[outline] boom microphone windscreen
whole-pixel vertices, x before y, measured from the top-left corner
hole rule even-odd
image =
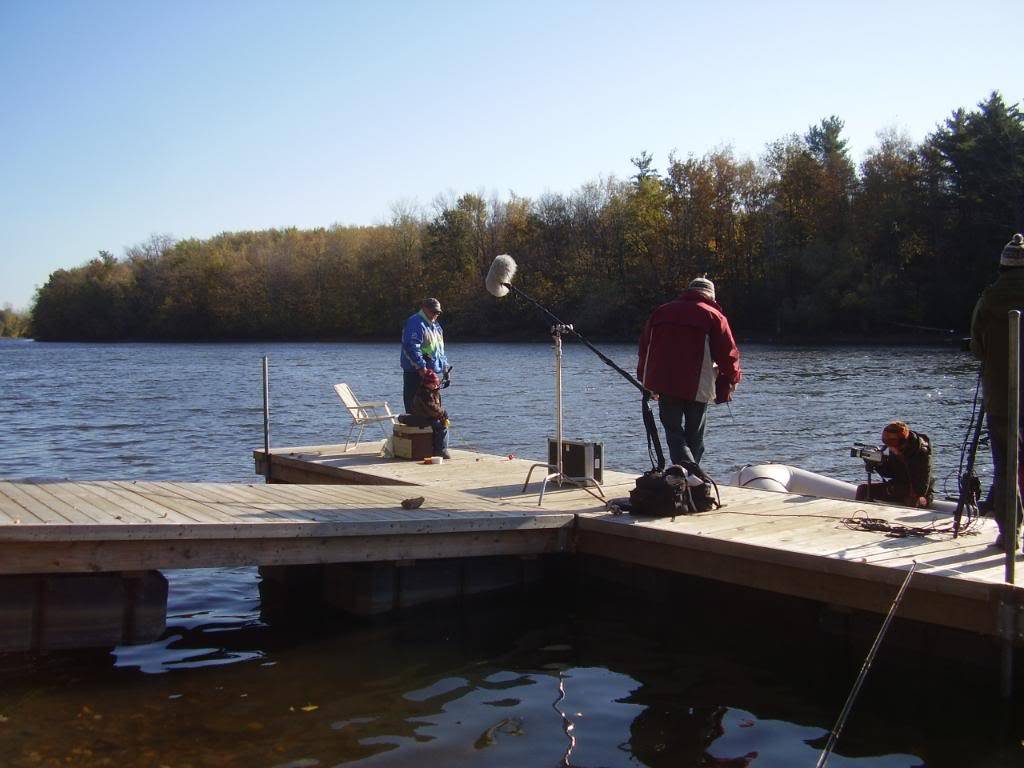
[[[508,294],[509,288],[518,266],[510,255],[502,254],[495,257],[485,279],[485,286],[489,293],[499,298]]]

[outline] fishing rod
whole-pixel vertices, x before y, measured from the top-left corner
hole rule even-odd
[[[890,325],[921,331],[940,333],[946,335],[951,335],[955,334],[955,329],[943,328],[911,324],[893,321],[889,321]]]
[[[825,768],[834,749],[865,678],[873,663],[874,659],[916,569],[918,561],[914,560],[901,586],[879,631],[871,648],[868,653],[836,723],[830,733],[828,741],[816,764],[816,768]]]

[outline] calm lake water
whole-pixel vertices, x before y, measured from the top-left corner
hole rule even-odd
[[[318,616],[283,627],[262,620],[255,568],[170,572],[169,625],[160,642],[91,654],[0,655],[0,766],[423,766],[813,766],[857,670],[813,631],[797,641],[769,619],[745,622],[741,607],[680,606],[655,611],[603,588],[485,601],[468,612],[436,611],[371,622]],[[346,380],[362,398],[402,402],[397,344],[92,345],[0,342],[0,478],[254,480],[250,450],[262,444],[260,357],[270,355],[273,445],[336,443],[348,432],[347,419],[330,386]],[[950,348],[784,348],[750,345],[743,348],[744,378],[731,409],[712,409],[705,467],[719,479],[746,463],[782,461],[857,482],[863,468],[847,454],[852,441],[876,442],[886,422],[899,417],[933,438],[939,489],[955,470],[975,391],[976,367],[967,355]],[[946,679],[944,670],[911,665],[872,674],[830,766],[1024,766],[1024,725],[997,709],[992,677]],[[455,381],[446,393],[455,446],[526,457],[541,456],[553,422],[553,359],[549,343],[507,345],[450,345]],[[583,347],[567,343],[564,378],[566,435],[604,441],[610,467],[640,472],[647,462],[636,391]],[[601,349],[628,369],[636,364],[633,346],[608,344]]]

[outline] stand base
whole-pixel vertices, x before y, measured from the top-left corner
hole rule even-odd
[[[538,501],[538,506],[542,506],[545,493],[548,485],[552,480],[556,481],[559,487],[566,483],[582,489],[600,501],[607,502],[601,484],[596,480],[591,478],[575,477],[570,477],[558,471],[556,466],[543,463],[531,465],[521,492],[525,493],[529,484],[534,469],[542,467],[548,470],[556,470],[548,474],[543,480]],[[598,494],[591,490],[590,483],[597,487]]]

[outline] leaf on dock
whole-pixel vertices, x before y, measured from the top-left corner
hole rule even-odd
[[[401,503],[402,508],[407,510],[419,508],[425,502],[425,497],[420,496],[403,500]]]

